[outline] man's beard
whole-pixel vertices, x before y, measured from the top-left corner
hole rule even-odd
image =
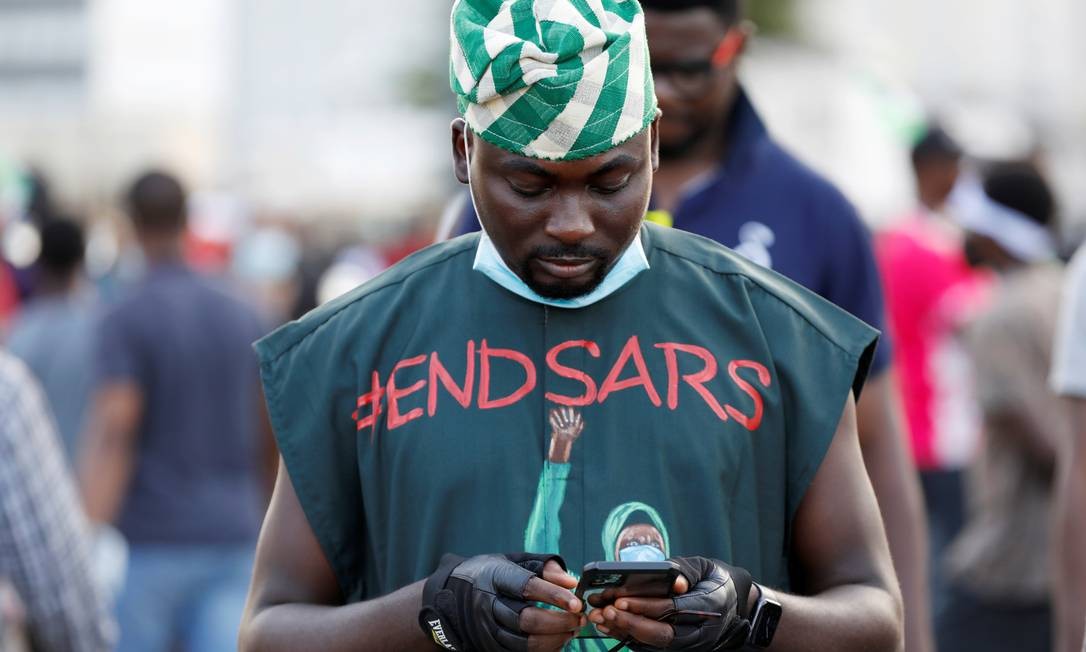
[[[556,245],[548,247],[537,247],[522,263],[519,274],[532,291],[547,299],[574,299],[588,294],[595,290],[605,279],[613,264],[606,264],[607,252],[600,249],[581,245],[569,246]],[[586,282],[575,285],[567,285],[562,282],[548,283],[541,283],[535,280],[529,262],[534,258],[569,258],[586,259],[591,258],[600,260],[601,264],[596,267],[590,279]]]

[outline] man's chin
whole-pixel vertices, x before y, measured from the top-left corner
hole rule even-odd
[[[593,292],[604,280],[613,262],[600,262],[585,273],[572,277],[567,278],[550,274],[546,268],[538,265],[527,264],[522,268],[520,276],[524,280],[531,290],[540,296],[548,299],[561,300],[577,299]]]
[[[576,299],[589,294],[599,286],[600,280],[593,279],[591,282],[547,283],[532,282],[527,285],[537,294],[547,299],[560,300],[567,300]]]

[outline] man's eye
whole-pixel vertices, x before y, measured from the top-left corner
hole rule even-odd
[[[623,183],[612,185],[599,185],[592,188],[597,194],[610,195],[615,194],[625,189],[630,184],[628,179],[621,182]]]
[[[508,181],[508,184],[513,191],[517,194],[524,197],[537,197],[543,194],[546,190],[546,188],[536,188],[519,186],[511,181]]]

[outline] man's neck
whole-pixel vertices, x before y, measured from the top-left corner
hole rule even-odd
[[[153,234],[142,236],[140,245],[148,265],[152,267],[177,264],[183,262],[183,249],[181,236]]]

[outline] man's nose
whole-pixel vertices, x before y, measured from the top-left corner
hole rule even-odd
[[[582,197],[575,193],[565,193],[546,222],[545,231],[547,235],[565,244],[577,244],[595,232],[594,224],[591,215],[583,204]]]

